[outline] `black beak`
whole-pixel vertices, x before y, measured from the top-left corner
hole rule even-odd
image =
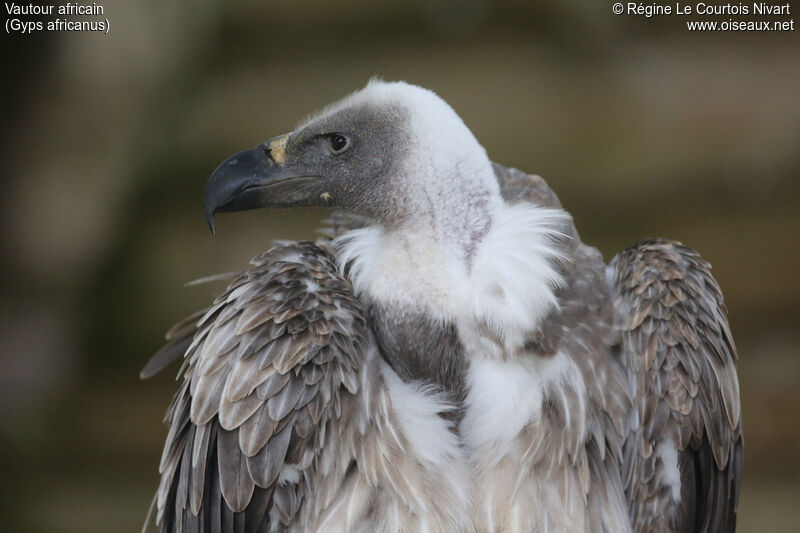
[[[210,229],[214,234],[214,216],[216,212],[224,212],[254,209],[264,206],[264,186],[275,180],[276,174],[280,174],[280,167],[270,156],[267,146],[262,144],[252,149],[240,152],[230,157],[220,164],[212,174],[207,183],[204,194],[204,214]]]

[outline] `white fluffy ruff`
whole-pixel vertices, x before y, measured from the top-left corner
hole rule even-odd
[[[567,212],[538,207],[526,203],[501,209],[495,214],[493,227],[480,247],[470,276],[471,310],[472,319],[484,323],[500,338],[507,350],[514,351],[521,348],[530,332],[538,328],[541,320],[559,304],[553,290],[563,285],[564,281],[556,267],[556,262],[565,260],[555,243],[565,236],[556,228],[562,227],[568,217]]]
[[[478,246],[471,269],[452,254],[446,244],[433,242],[424,232],[386,232],[378,227],[367,227],[351,231],[337,238],[334,243],[340,268],[347,271],[358,294],[366,294],[376,300],[389,305],[400,305],[446,321],[455,321],[464,339],[484,346],[482,351],[497,351],[498,345],[480,333],[488,327],[507,354],[516,352],[523,345],[528,334],[537,329],[542,319],[559,304],[553,291],[564,283],[554,263],[563,259],[556,243],[563,236],[559,231],[568,215],[562,211],[525,204],[510,206],[502,204],[493,214],[491,229]]]

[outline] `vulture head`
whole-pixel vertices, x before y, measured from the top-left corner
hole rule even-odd
[[[460,118],[447,103],[431,91],[405,83],[373,80],[364,88],[329,106],[291,132],[276,137],[251,149],[237,153],[223,162],[210,177],[204,195],[205,217],[213,230],[214,213],[268,207],[322,206],[337,208],[370,218],[386,229],[425,225],[445,230],[473,225],[473,232],[482,232],[488,225],[490,206],[501,201],[499,190],[486,152]]]

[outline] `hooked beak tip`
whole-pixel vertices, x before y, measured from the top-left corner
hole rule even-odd
[[[208,226],[210,231],[212,234],[212,236],[215,236],[215,225],[214,214],[212,213],[207,213],[205,217]]]

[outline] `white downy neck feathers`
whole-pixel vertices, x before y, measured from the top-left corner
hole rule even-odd
[[[485,350],[496,350],[496,342],[483,338],[488,330],[494,340],[499,340],[507,352],[513,352],[522,347],[528,334],[538,328],[542,319],[559,304],[553,291],[564,283],[554,263],[563,258],[554,242],[561,237],[557,229],[568,215],[560,211],[524,204],[511,206],[503,205],[491,214],[491,227],[477,246],[471,267],[463,262],[447,243],[437,243],[422,232],[386,232],[379,227],[371,226],[351,231],[337,238],[334,243],[340,267],[348,272],[357,294],[367,296],[386,305],[401,306],[443,321],[455,321],[464,337],[485,345]]]

